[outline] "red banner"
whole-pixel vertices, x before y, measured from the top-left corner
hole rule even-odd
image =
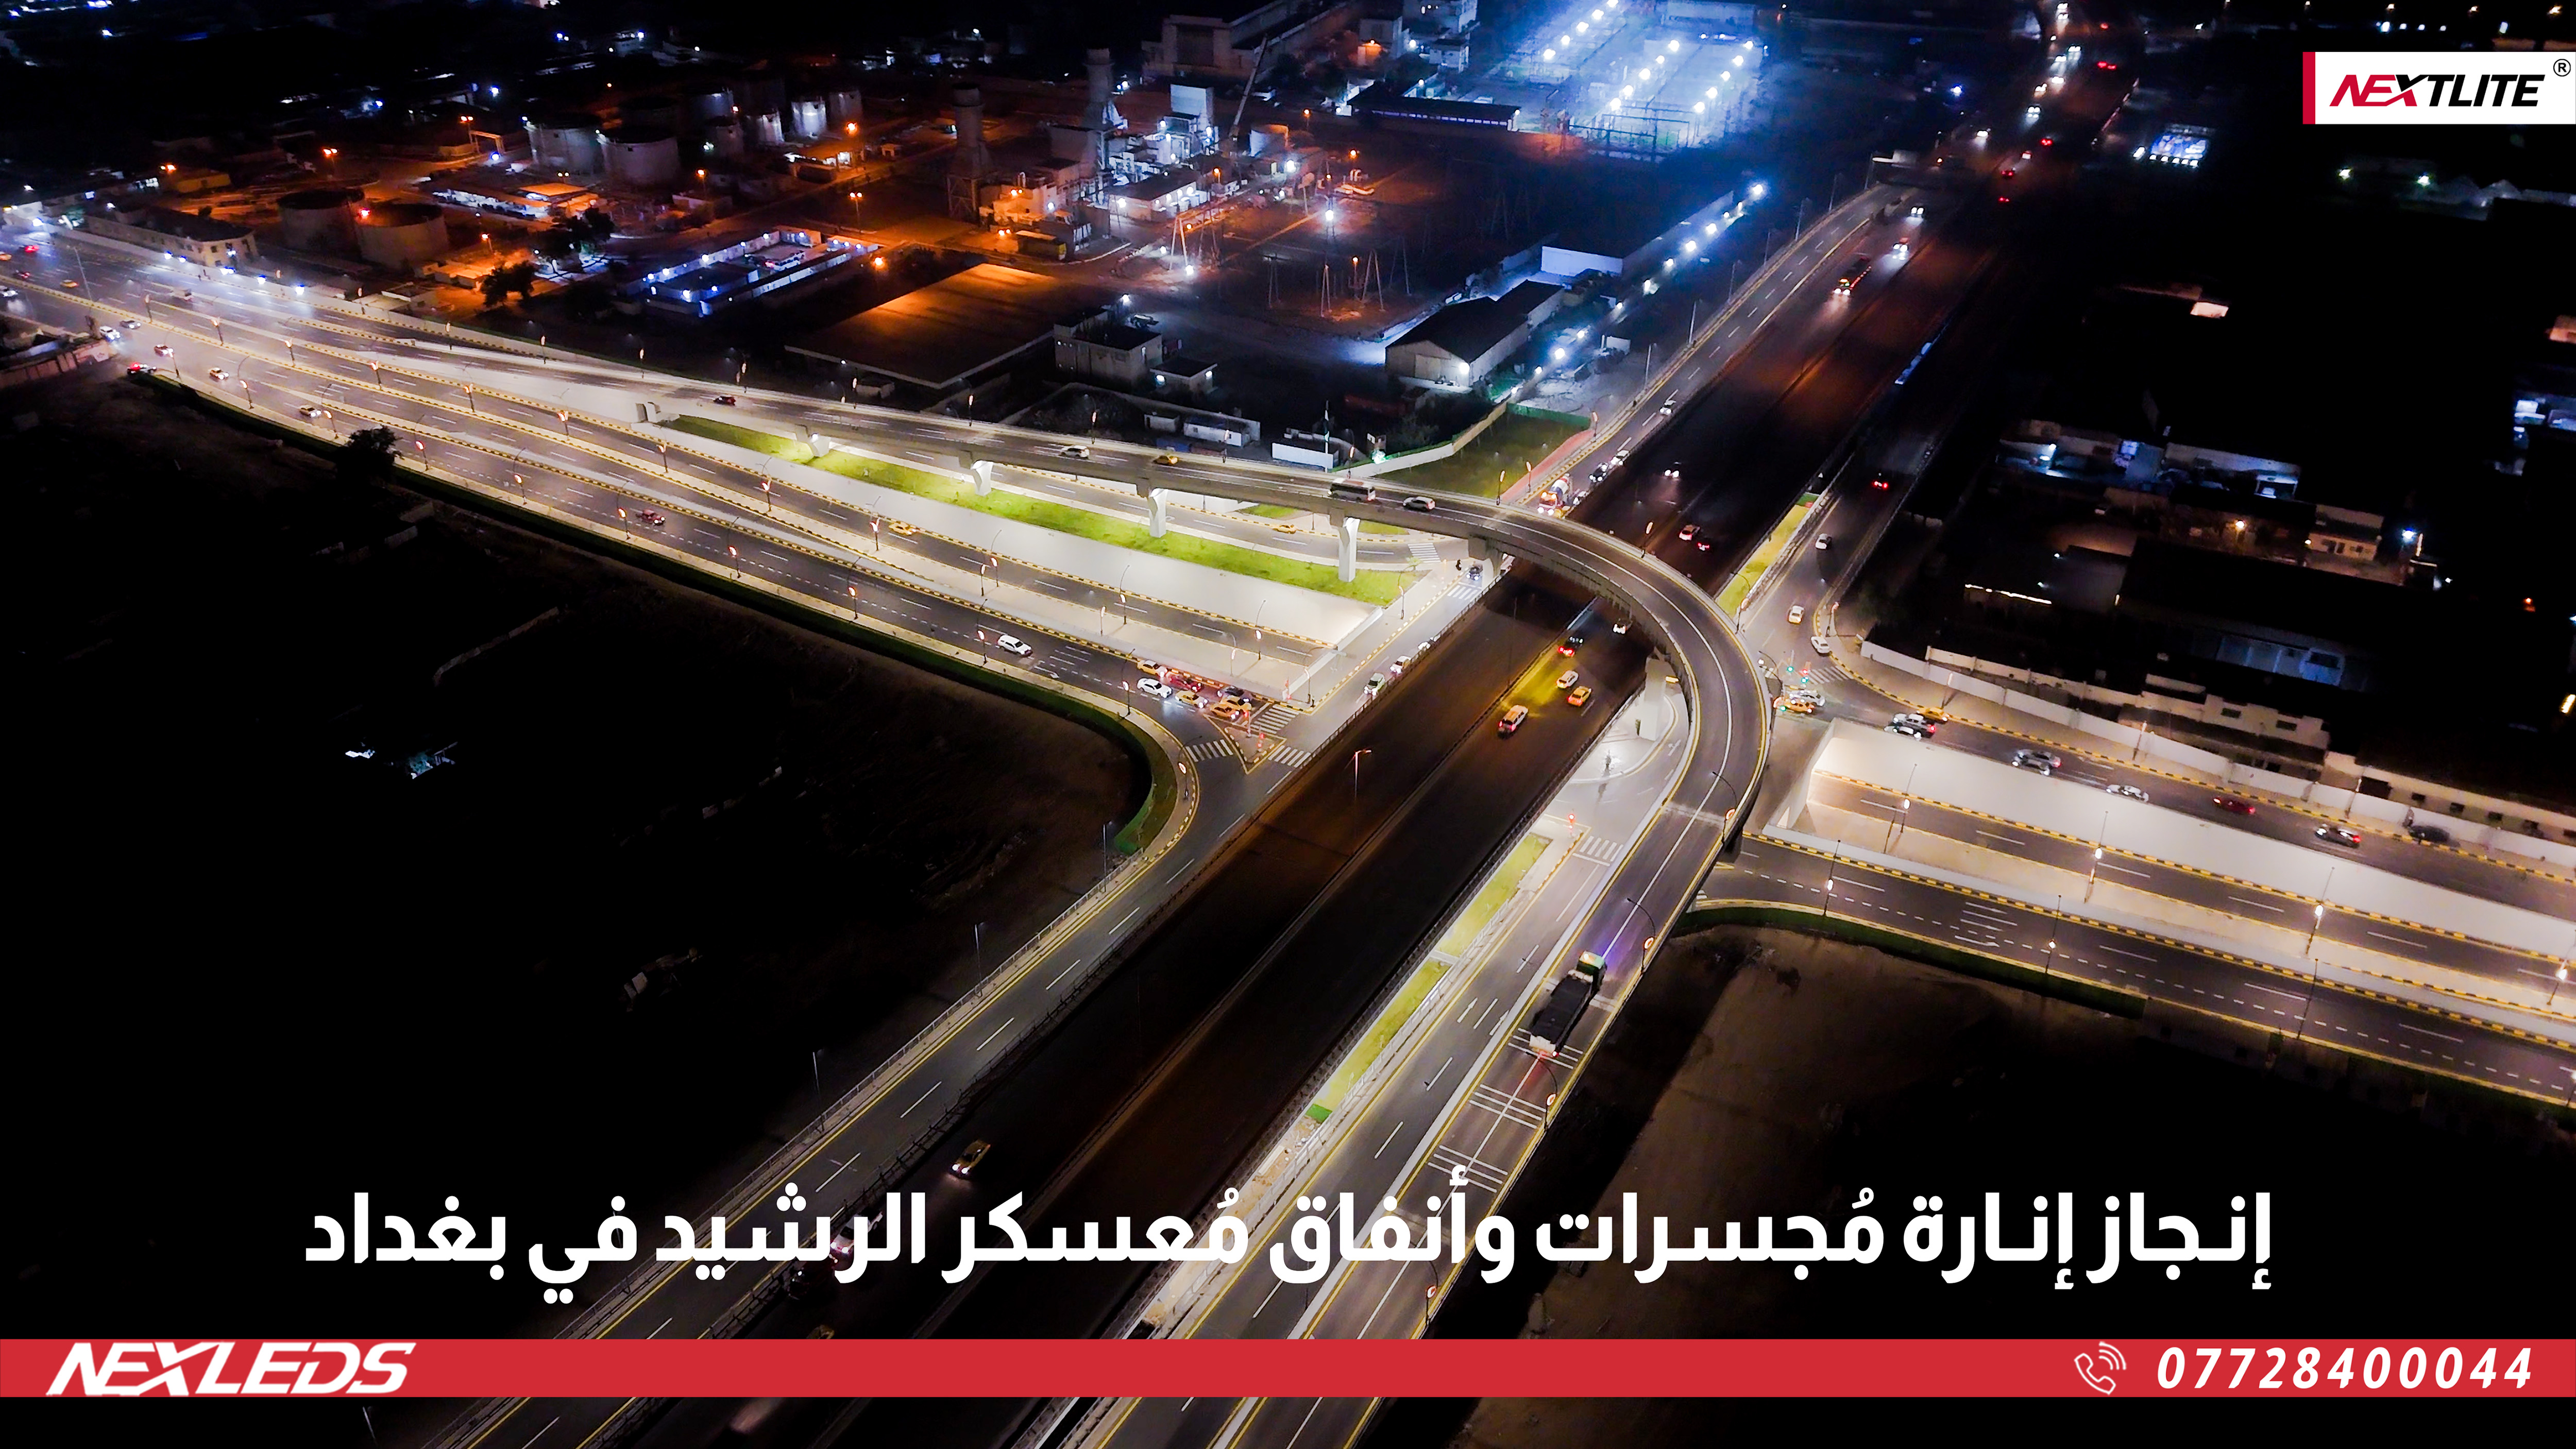
[[[2150,1340],[2115,1340],[749,1340],[0,1340],[0,1396],[403,1397],[1252,1397],[1525,1396],[1533,1386],[1584,1397],[2567,1397],[2576,1394],[2576,1340]]]

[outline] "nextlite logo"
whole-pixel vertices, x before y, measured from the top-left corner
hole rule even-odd
[[[2304,55],[2303,121],[2308,124],[2576,125],[2576,67],[2567,56],[2526,53],[2430,52],[2309,52]]]
[[[102,1344],[83,1341],[71,1344],[46,1394],[79,1396],[372,1395],[395,1393],[409,1371],[401,1360],[418,1346],[410,1342],[373,1343],[284,1341],[114,1341]],[[226,1371],[239,1348],[242,1361]]]

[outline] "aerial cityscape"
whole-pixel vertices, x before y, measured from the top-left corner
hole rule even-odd
[[[1775,1427],[1826,1397],[2576,1396],[2566,1225],[2576,1158],[2576,22],[2556,1],[1274,0],[1229,17],[1116,2],[746,15],[698,0],[0,0],[0,459],[19,511],[20,985],[8,1068],[17,1181],[0,1388],[16,1442],[527,1449],[913,1444],[929,1449],[1658,1449]]]

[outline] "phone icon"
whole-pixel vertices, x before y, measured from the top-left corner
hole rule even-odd
[[[2127,1367],[2124,1357],[2116,1346],[2101,1340],[2097,1345],[2099,1357],[2094,1353],[2080,1353],[2075,1356],[2074,1363],[2079,1376],[2088,1387],[2106,1396],[2116,1392],[2118,1382],[2110,1375],[2116,1371],[2125,1371]]]

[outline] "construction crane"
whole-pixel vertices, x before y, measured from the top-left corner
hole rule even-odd
[[[1259,44],[1239,96],[1237,109],[1224,139],[1225,147],[1230,150],[1242,150],[1245,146],[1244,117],[1251,90],[1262,74],[1262,64],[1272,37],[1265,36]]]

